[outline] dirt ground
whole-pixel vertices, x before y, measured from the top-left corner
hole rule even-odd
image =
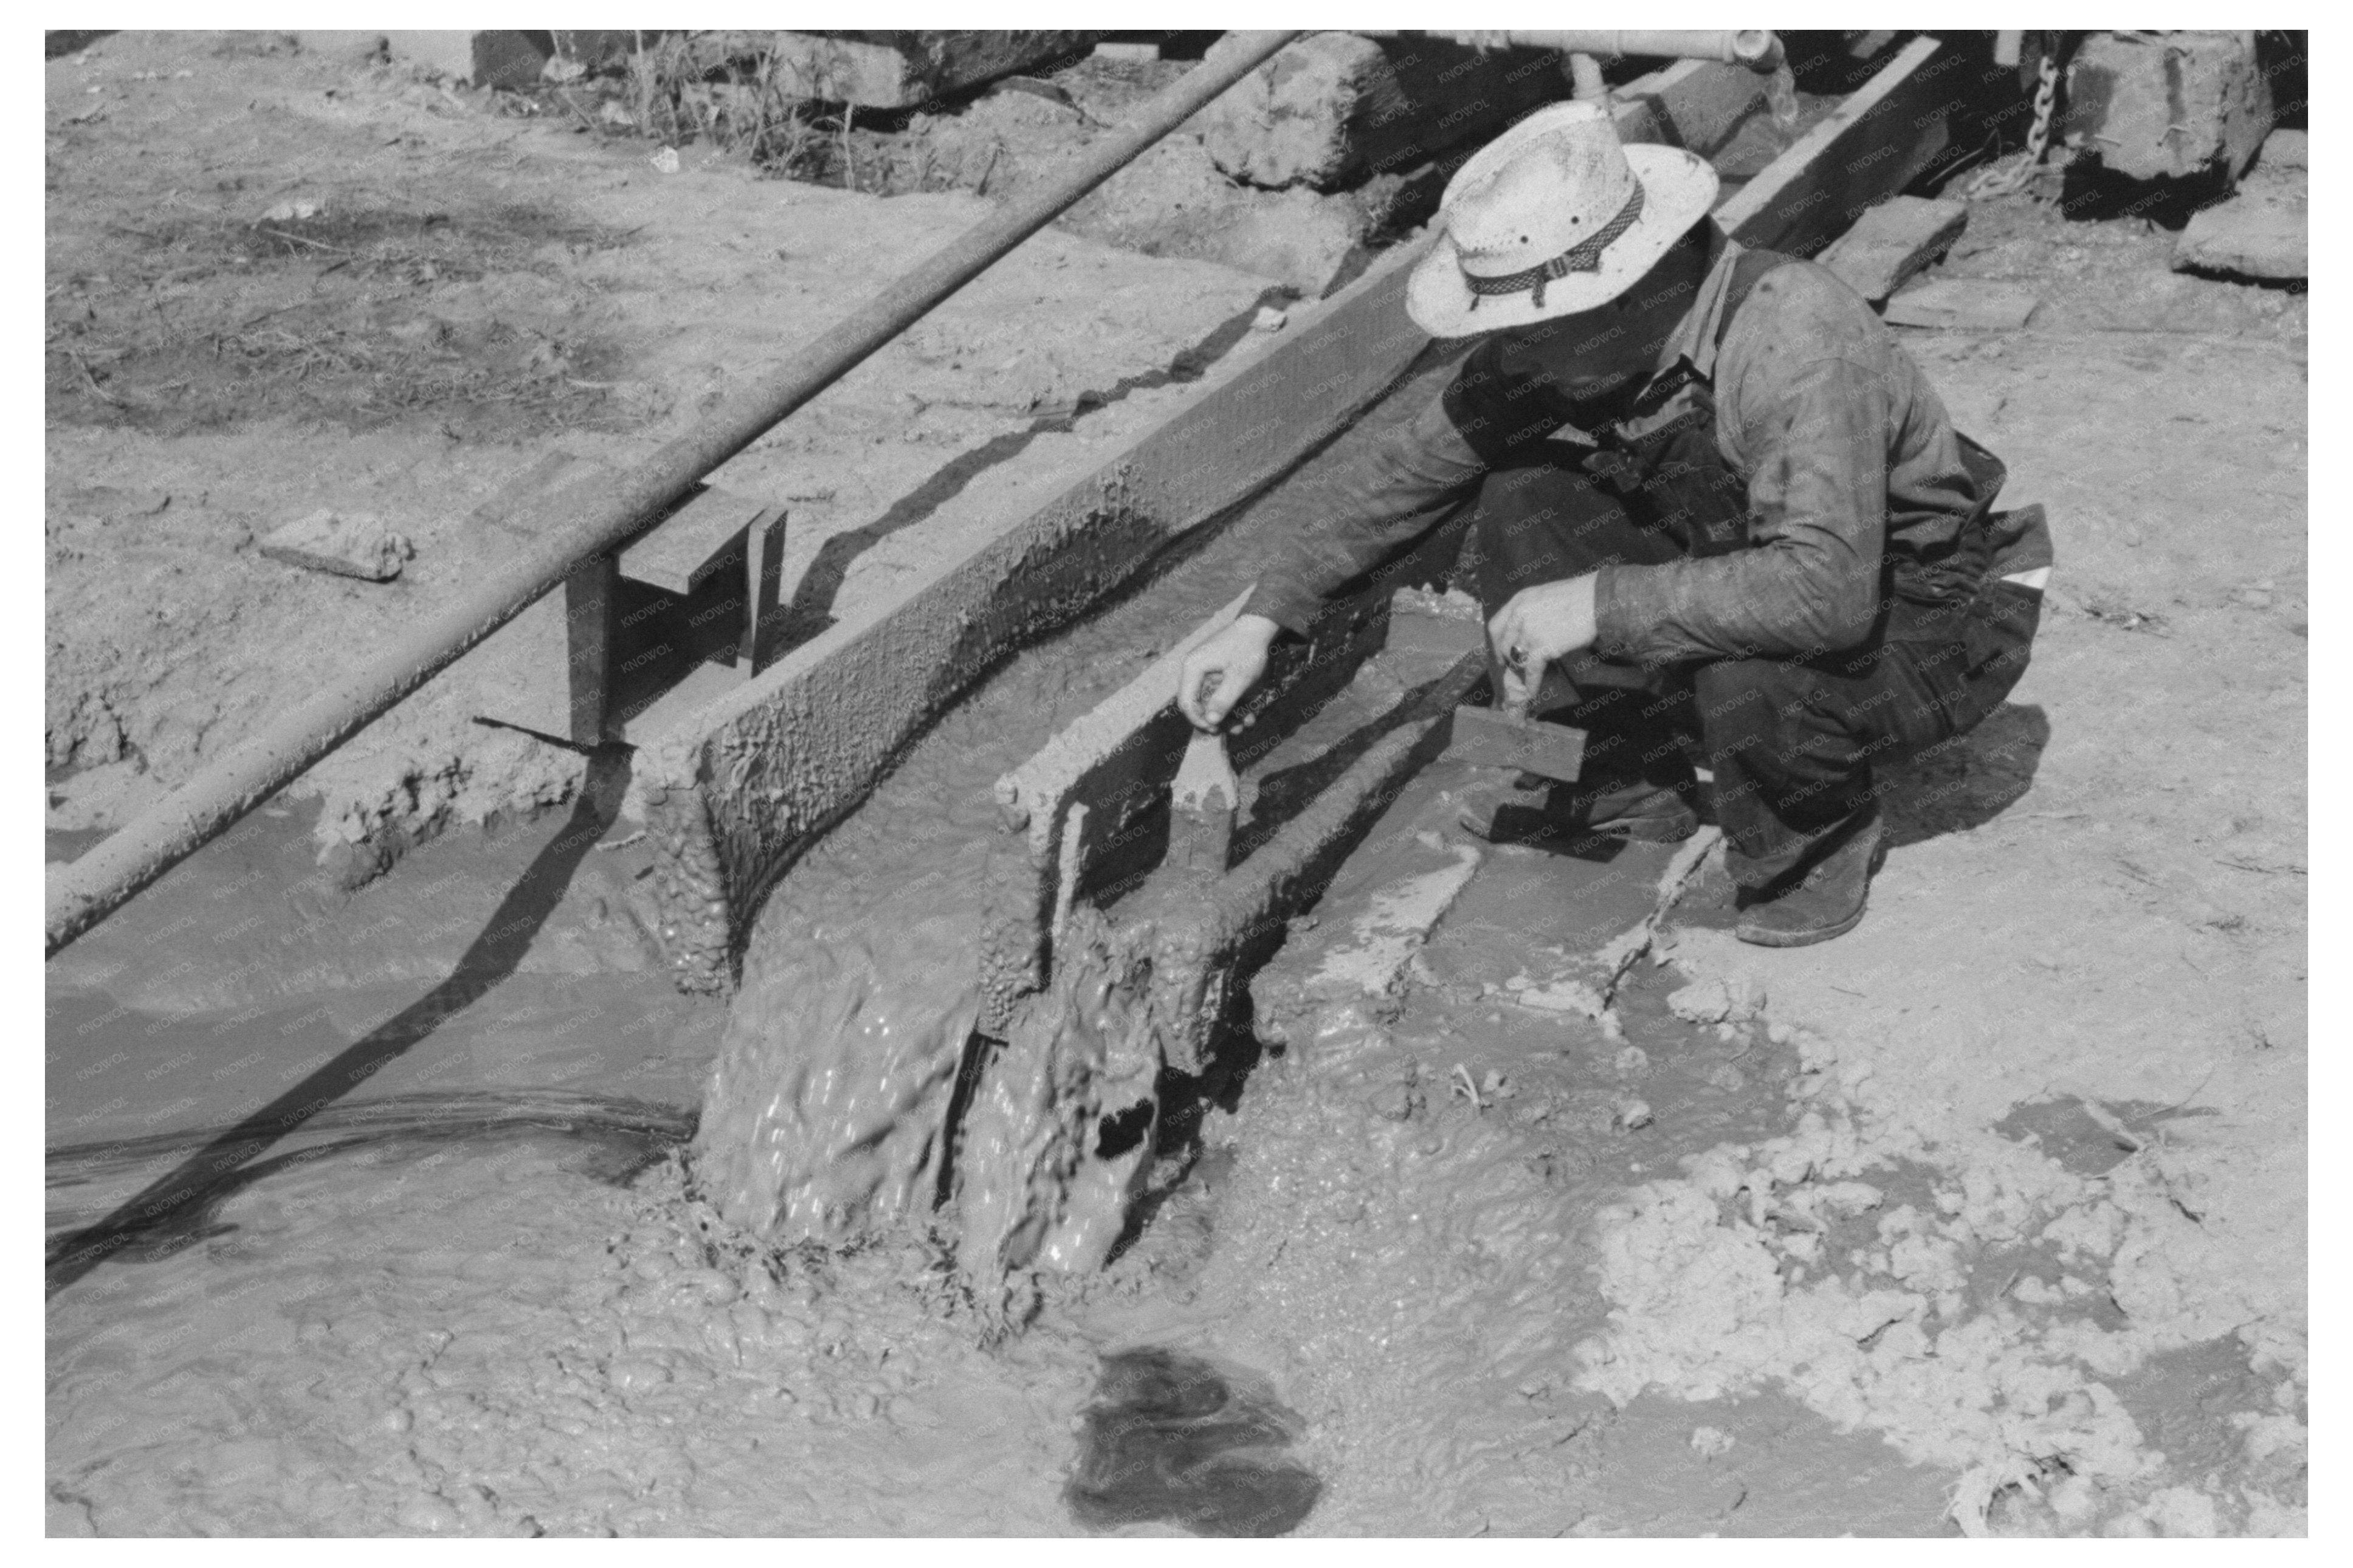
[[[719,1226],[673,1158],[726,1017],[662,988],[624,914],[648,852],[594,790],[556,820],[448,837],[356,895],[313,865],[312,830],[570,797],[573,755],[471,724],[463,695],[441,695],[321,783],[325,798],[255,818],[50,966],[50,1232],[101,1215],[249,1107],[334,1073],[358,1085],[191,1225],[69,1286],[49,1306],[47,1479],[51,1532],[1061,1532],[1078,1530],[1060,1494],[1101,1352],[1166,1344],[1264,1380],[1302,1423],[1293,1451],[1321,1483],[1304,1533],[2297,1535],[2306,1528],[2306,306],[2303,296],[2169,272],[2170,236],[2135,219],[2075,222],[2024,195],[1978,205],[1943,274],[2022,281],[2043,300],[2023,330],[1903,333],[1961,426],[2009,463],[2008,504],[2045,503],[2059,552],[2031,668],[1969,742],[1900,773],[1894,846],[1859,930],[1820,948],[1766,952],[1730,940],[1715,869],[1649,847],[1601,860],[1463,844],[1433,767],[1402,798],[1257,986],[1268,1017],[1354,961],[1382,899],[1451,878],[1444,916],[1385,990],[1291,1012],[1284,1039],[1169,1149],[1142,1236],[1102,1278],[1047,1283],[1028,1334],[985,1349],[932,1241],[773,1252]],[[490,117],[396,73],[235,44],[122,37],[50,68],[50,826],[86,830],[135,797],[138,762],[168,780],[474,559],[459,518],[544,449],[637,451],[863,285],[839,245],[943,237],[980,208],[966,195],[876,198],[759,181],[727,164],[659,176],[623,147]],[[1166,363],[1255,307],[1268,279],[1050,236],[1049,259],[838,398],[748,474],[832,493],[820,515],[851,531],[963,455],[1020,438],[1039,405]],[[1230,594],[1267,543],[1250,515],[1156,586],[993,677],[785,887],[761,927],[779,941],[844,906],[891,918],[894,868],[989,827],[988,782]],[[338,584],[256,558],[251,532],[316,505],[368,506],[417,520],[411,574],[391,588]],[[282,231],[353,254],[337,268],[255,225],[271,205],[322,191],[327,216]],[[1123,289],[1118,341],[1066,320],[1102,279]],[[210,369],[159,322],[186,311],[228,346]],[[192,98],[168,141],[136,132],[169,92]]]
[[[638,459],[860,300],[877,278],[913,262],[980,218],[986,202],[955,193],[879,199],[757,174],[749,163],[691,147],[676,174],[649,164],[649,145],[507,116],[397,67],[304,52],[279,35],[119,35],[47,66],[47,732],[55,827],[111,825],[463,583],[512,542],[469,514],[550,451],[615,464]],[[786,594],[804,638],[926,550],[925,522],[979,473],[1014,461],[1039,434],[1116,420],[1119,405],[1231,350],[1279,283],[1208,263],[1134,255],[1051,229],[714,477],[715,483],[788,508]],[[480,718],[564,734],[560,614],[551,600],[456,667],[296,786],[325,796],[321,845],[363,875],[438,827],[560,804],[578,784],[578,755]],[[322,507],[378,515],[418,552],[394,584],[360,584],[262,558],[257,539]]]

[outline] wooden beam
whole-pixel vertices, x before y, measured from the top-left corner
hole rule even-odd
[[[1718,223],[1744,244],[1811,257],[1844,231],[1871,206],[1903,189],[1943,150],[1947,140],[1947,115],[1967,84],[1948,72],[1964,58],[1957,51],[1932,63],[1939,49],[1937,40],[1923,37],[1905,46],[1885,67],[1715,210]]]
[[[568,663],[569,731],[572,739],[584,745],[596,745],[606,741],[611,712],[612,668],[618,570],[615,557],[609,553],[594,556],[575,568],[564,585]]]

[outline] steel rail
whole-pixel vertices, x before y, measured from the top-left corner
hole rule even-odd
[[[1292,30],[1235,34],[1233,48],[1195,68],[1146,102],[1135,119],[1096,143],[1068,174],[976,226],[913,269],[687,433],[617,478],[612,489],[583,515],[563,516],[544,499],[522,519],[537,533],[533,542],[461,601],[406,637],[364,670],[332,684],[207,764],[142,815],[49,877],[47,890],[47,952],[53,955],[554,588],[582,563],[624,544],[708,473],[736,455],[1177,127],[1299,35]]]

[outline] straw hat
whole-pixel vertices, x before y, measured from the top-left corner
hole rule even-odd
[[[1589,310],[1617,297],[1645,274],[1677,239],[1711,209],[1719,184],[1708,163],[1687,151],[1654,144],[1621,145],[1610,117],[1599,105],[1579,101],[1549,106],[1525,118],[1469,160],[1449,183],[1440,208],[1441,235],[1409,279],[1408,311],[1418,325],[1438,337],[1461,337]]]

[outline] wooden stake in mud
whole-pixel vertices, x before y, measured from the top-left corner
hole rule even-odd
[[[1144,105],[1136,119],[1097,142],[1069,173],[984,222],[912,270],[703,423],[618,478],[601,503],[581,515],[543,501],[545,515],[525,519],[539,539],[478,590],[390,648],[370,668],[327,689],[227,752],[79,859],[52,872],[47,891],[46,949],[51,956],[565,580],[578,565],[627,542],[710,472],[737,454],[1177,127],[1298,36],[1294,31],[1240,34],[1233,53],[1197,68]]]

